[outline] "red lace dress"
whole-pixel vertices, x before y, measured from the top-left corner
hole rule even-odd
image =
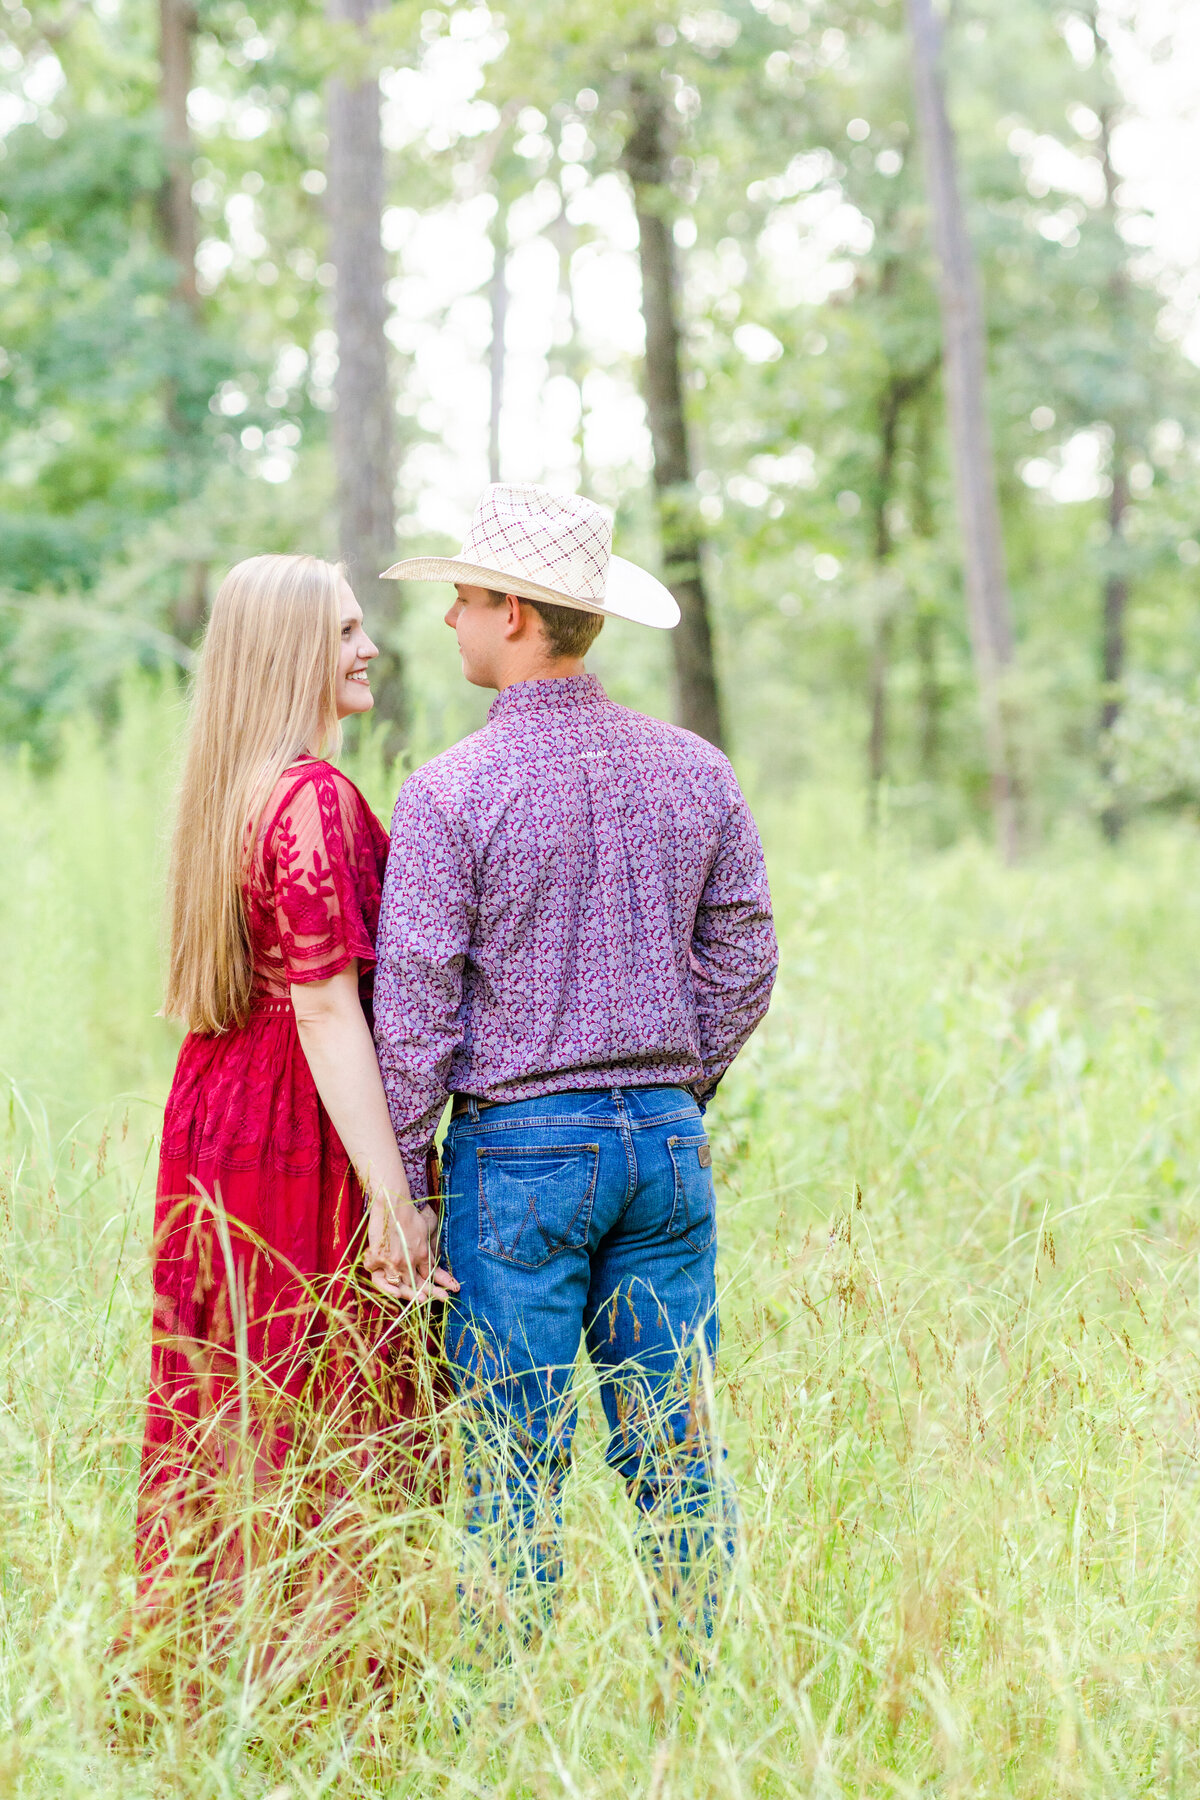
[[[426,1345],[354,1276],[365,1229],[362,1191],[317,1093],[298,1036],[288,985],[329,979],[357,958],[364,1009],[370,1014],[376,932],[388,838],[353,783],[326,762],[306,758],[285,773],[266,808],[245,895],[255,980],[248,1023],[219,1035],[188,1034],[182,1046],[164,1120],[155,1222],[154,1311],[150,1390],[139,1494],[137,1549],[143,1591],[173,1548],[199,1552],[249,1491],[261,1495],[289,1463],[314,1477],[300,1482],[310,1510],[387,1467],[410,1493],[425,1480],[427,1497],[438,1482]]]

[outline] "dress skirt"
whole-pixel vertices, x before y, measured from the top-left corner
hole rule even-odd
[[[332,1509],[346,1510],[368,1487],[414,1505],[439,1498],[442,1452],[434,1420],[437,1379],[428,1334],[435,1314],[409,1316],[379,1296],[356,1271],[366,1237],[362,1190],[319,1098],[301,1046],[290,999],[259,1000],[243,1028],[185,1038],[165,1115],[156,1207],[150,1390],[139,1489],[137,1551],[140,1588],[146,1594],[172,1557],[199,1558],[209,1575],[241,1566],[247,1498],[259,1524],[310,1525]]]

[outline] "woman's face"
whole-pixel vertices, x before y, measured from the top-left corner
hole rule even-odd
[[[336,691],[337,715],[339,719],[370,711],[375,703],[369,684],[368,664],[380,653],[363,628],[362,612],[348,584],[343,582],[341,586],[341,634]]]

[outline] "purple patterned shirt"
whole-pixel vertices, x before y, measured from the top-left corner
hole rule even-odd
[[[394,1126],[414,1197],[426,1193],[424,1157],[449,1092],[508,1102],[566,1090],[681,1084],[706,1099],[766,1011],[778,958],[760,838],[727,758],[702,738],[611,703],[595,676],[510,685],[493,702],[486,726],[414,772],[402,786],[394,814],[378,936],[374,1002],[376,1045]]]

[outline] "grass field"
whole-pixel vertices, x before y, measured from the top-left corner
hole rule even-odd
[[[446,1671],[454,1639],[454,1519],[371,1520],[373,1587],[360,1629],[408,1645],[409,1676],[391,1693],[351,1684],[335,1707],[320,1705],[320,1682],[267,1691],[251,1677],[247,1632],[203,1668],[187,1708],[164,1704],[137,1735],[111,1731],[123,1657],[108,1650],[130,1594],[130,1527],[147,1358],[147,1251],[158,1118],[176,1042],[155,1012],[157,875],[176,716],[171,698],[139,693],[107,748],[81,732],[52,777],[9,766],[0,785],[3,1129],[0,1193],[0,1793],[21,1796],[525,1796],[1194,1795],[1200,1782],[1200,1241],[1196,1211],[1200,1113],[1200,844],[1188,824],[1144,828],[1111,854],[1080,829],[1006,872],[977,844],[920,857],[889,836],[863,842],[853,799],[834,791],[758,797],[780,916],[784,968],[772,1013],[710,1112],[720,1180],[724,1341],[717,1396],[743,1511],[743,1542],[709,1685],[665,1706],[630,1544],[633,1520],[607,1474],[590,1394],[568,1498],[567,1572],[557,1630],[518,1670],[516,1705],[454,1730]],[[389,777],[368,755],[357,770],[385,810]]]

